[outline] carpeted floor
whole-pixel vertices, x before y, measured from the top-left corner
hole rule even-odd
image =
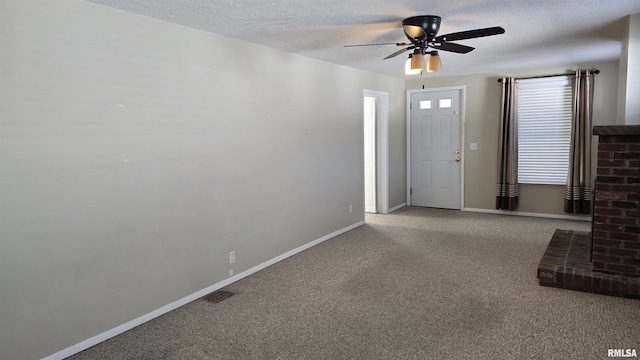
[[[367,224],[296,255],[225,288],[236,295],[216,304],[198,300],[69,358],[73,360],[96,359],[402,359],[606,359],[608,348],[640,349],[640,301],[544,287],[537,285],[536,269],[555,228],[589,231],[589,223],[420,208],[405,208],[389,215],[366,215]]]

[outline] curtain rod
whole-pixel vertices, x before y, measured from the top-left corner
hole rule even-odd
[[[560,76],[574,75],[572,74],[556,74],[554,75],[546,75],[540,76],[526,77],[516,78],[517,80],[524,79],[532,79],[543,78]],[[600,72],[601,71],[597,69],[595,70],[590,70],[590,74],[599,74]],[[498,82],[502,82],[502,79],[498,79]]]

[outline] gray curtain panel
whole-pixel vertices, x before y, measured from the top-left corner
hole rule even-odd
[[[564,209],[565,213],[586,214],[591,214],[591,151],[592,129],[593,87],[594,75],[588,70],[577,70],[573,81],[572,122],[570,151]]]
[[[496,209],[516,210],[518,203],[518,180],[517,176],[518,170],[517,117],[518,89],[517,80],[512,77],[507,78],[502,78],[502,101],[498,156],[498,167],[496,191]]]

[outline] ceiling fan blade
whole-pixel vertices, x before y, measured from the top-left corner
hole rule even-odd
[[[395,52],[392,54],[388,56],[383,59],[384,60],[391,58],[392,58],[401,54],[405,52],[406,51],[411,50],[415,48],[415,46],[410,46],[408,47]]]
[[[453,41],[469,39],[481,37],[497,35],[505,33],[505,30],[501,27],[488,27],[490,28],[485,28],[465,31],[452,33],[439,36],[436,37],[436,41]]]
[[[476,48],[472,47],[455,43],[444,42],[439,45],[437,43],[429,46],[438,50],[442,50],[457,53],[465,54],[475,49]]]
[[[405,46],[410,44],[408,43],[372,43],[368,44],[360,44],[348,45],[344,45],[344,47],[354,47],[373,46],[392,45],[401,46]]]

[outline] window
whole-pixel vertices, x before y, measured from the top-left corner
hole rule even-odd
[[[445,99],[439,99],[439,108],[451,108],[452,106],[452,100],[451,98],[447,98]]]
[[[571,78],[567,76],[535,79],[522,79],[519,83],[518,110],[518,183],[565,185],[568,167],[570,146],[572,103],[572,93]]]
[[[420,103],[420,109],[430,109],[432,108],[432,104],[431,100],[421,100]]]

